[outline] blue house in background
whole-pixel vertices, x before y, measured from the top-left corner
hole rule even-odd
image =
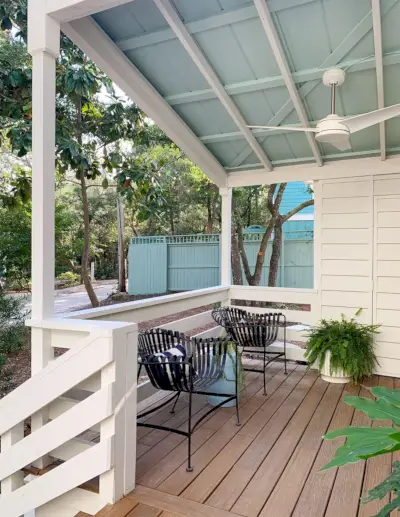
[[[287,185],[281,202],[280,213],[285,214],[302,203],[312,199],[313,195],[309,191],[308,186],[302,182],[292,182]],[[283,225],[285,237],[296,238],[296,234],[293,232],[306,231],[313,232],[314,228],[314,206],[312,205],[302,210],[295,215]],[[304,233],[302,237],[304,239]]]

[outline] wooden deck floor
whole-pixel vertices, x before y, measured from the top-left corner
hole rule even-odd
[[[359,506],[360,496],[364,490],[374,486],[390,473],[392,458],[388,455],[322,473],[318,470],[332,457],[339,442],[324,442],[321,438],[327,431],[349,425],[378,425],[343,403],[343,396],[349,394],[369,395],[369,391],[358,387],[329,384],[318,378],[315,372],[306,373],[303,365],[289,364],[289,374],[285,375],[280,364],[269,368],[268,396],[262,394],[262,377],[256,373],[248,373],[241,399],[241,427],[236,426],[233,408],[220,409],[201,425],[194,435],[193,473],[186,473],[187,442],[182,436],[142,428],[138,429],[137,489],[118,504],[103,510],[99,517],[225,517],[238,515],[248,517],[368,517],[376,514],[386,501]],[[168,408],[151,417],[154,422],[185,428],[187,417],[186,401],[180,401],[175,415],[171,415]],[[378,384],[391,388],[400,387],[398,380],[382,377],[374,377],[369,384]],[[195,401],[198,418],[207,411],[205,396]]]

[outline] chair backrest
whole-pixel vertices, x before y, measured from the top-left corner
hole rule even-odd
[[[214,310],[212,315],[215,321],[226,329],[227,333],[241,346],[246,347],[262,347],[271,345],[278,337],[279,328],[286,325],[286,317],[281,313],[272,313],[256,314],[232,307],[223,307]]]
[[[183,334],[176,332],[158,329],[142,332],[139,336],[139,345],[141,357],[141,362],[144,366],[150,381],[155,388],[167,391],[193,391],[193,382],[196,382],[196,389],[205,388],[220,378],[223,374],[227,355],[231,353],[235,354],[235,350],[232,346],[232,340],[228,338],[191,339]],[[166,351],[178,343],[190,351],[186,358],[172,356],[166,357],[155,355]]]
[[[143,359],[151,355],[159,353],[163,353],[172,348],[178,344],[184,346],[187,355],[190,355],[191,351],[191,344],[190,339],[183,334],[176,331],[159,328],[143,331],[139,333],[138,344],[138,353],[140,358]]]

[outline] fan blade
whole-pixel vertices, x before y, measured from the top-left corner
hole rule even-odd
[[[400,104],[396,104],[388,107],[363,114],[350,117],[345,117],[342,121],[348,128],[350,131],[350,133],[353,133],[400,115]]]
[[[255,129],[268,129],[281,130],[288,131],[305,132],[309,132],[318,133],[319,130],[316,128],[307,127],[283,126],[255,126],[249,125],[248,128]]]
[[[341,151],[351,150],[351,147],[350,142],[348,138],[344,139],[339,141],[333,142],[330,144]]]

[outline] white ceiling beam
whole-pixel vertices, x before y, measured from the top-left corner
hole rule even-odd
[[[377,86],[378,109],[381,109],[385,107],[384,98],[383,69],[383,60],[382,39],[381,16],[380,0],[372,0],[372,7],[373,29],[375,53]],[[386,160],[386,145],[385,122],[381,122],[379,125],[379,129],[381,153],[381,159]]]
[[[95,14],[104,10],[110,9],[133,1],[134,0],[46,0],[46,13],[62,23],[63,23]]]
[[[314,181],[327,179],[353,177],[358,176],[362,177],[374,175],[399,174],[400,168],[400,156],[388,156],[387,161],[380,161],[373,157],[369,157],[353,159],[330,161],[325,162],[323,168],[315,167],[315,163],[297,164],[277,167],[271,172],[264,169],[250,170],[245,170],[229,173],[228,178],[228,186],[233,188],[266,184],[301,181]]]
[[[332,52],[320,65],[321,73],[323,69],[337,66],[345,57],[372,29],[372,11],[369,11]],[[268,125],[279,125],[290,115],[293,110],[292,102],[289,98],[271,119],[265,123]],[[299,95],[304,99],[321,83],[322,73],[321,74],[321,79],[309,82],[303,85],[299,88]],[[240,165],[246,160],[251,153],[248,149],[244,149],[233,161],[230,165],[233,167]],[[400,0],[386,0],[381,7],[381,13],[382,19]]]
[[[257,9],[253,6],[240,7],[229,10],[225,10],[212,16],[191,22],[184,23],[188,30],[192,34],[244,21],[258,17]],[[116,42],[121,50],[129,50],[167,41],[175,38],[174,32],[169,28],[155,31],[141,35],[122,39]],[[278,11],[308,3],[318,1],[316,0],[269,0],[269,6],[271,11]]]
[[[301,124],[305,127],[310,127],[307,114],[291,73],[285,54],[270,13],[265,0],[254,0],[260,19],[279,68],[283,77],[292,102],[299,118]],[[306,133],[306,137],[308,141],[318,166],[321,166],[323,163],[319,149],[314,136],[310,133]]]
[[[163,131],[220,187],[226,187],[227,175],[223,167],[186,124],[133,64],[102,30],[92,18],[88,17],[62,25],[62,29],[65,33],[88,57],[136,103],[140,106],[143,111],[160,126]]]
[[[285,86],[284,78],[279,75],[259,79],[227,84],[224,87],[229,95],[234,95],[266,90],[273,88]],[[212,89],[205,89],[167,96],[165,99],[171,106],[182,104],[201,101],[216,98],[215,94]],[[367,59],[356,59],[339,62],[336,66],[345,69],[347,74],[366,70],[375,69],[375,57],[371,57]],[[301,70],[291,73],[295,83],[302,83],[310,81],[320,80],[324,72],[332,67],[328,66],[323,68],[321,67]],[[400,63],[400,50],[392,52],[383,55],[383,66],[395,65]]]
[[[239,109],[224,88],[219,78],[200,48],[185,26],[170,0],[153,0],[176,35],[203,76],[207,81],[226,110],[264,167],[268,169],[272,170],[271,162],[263,149],[252,133]]]

